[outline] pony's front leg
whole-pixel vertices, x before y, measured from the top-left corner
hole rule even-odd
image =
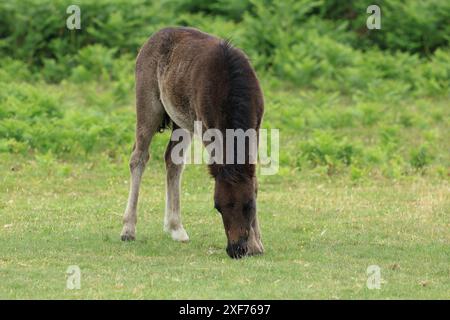
[[[189,237],[183,226],[181,221],[180,200],[181,178],[184,167],[184,163],[178,164],[174,163],[172,156],[172,149],[179,142],[175,141],[170,141],[165,152],[166,174],[166,202],[164,222],[164,231],[169,232],[173,240],[184,242],[189,241]],[[174,130],[177,130],[176,126],[174,124]]]
[[[256,215],[255,218],[252,224],[249,234],[248,243],[247,241],[248,249],[247,254],[249,255],[253,255],[260,254],[264,253],[264,249],[263,245],[261,241],[261,235],[258,218]]]

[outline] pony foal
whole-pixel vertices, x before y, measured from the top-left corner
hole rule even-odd
[[[193,134],[195,121],[201,121],[204,130],[213,128],[222,131],[224,138],[226,129],[259,130],[263,114],[264,105],[262,92],[255,73],[244,53],[226,41],[192,28],[165,28],[154,34],[141,48],[136,61],[136,113],[137,117],[135,142],[130,160],[131,182],[128,201],[123,220],[124,224],[121,236],[121,240],[134,240],[137,217],[137,202],[142,175],[149,158],[149,148],[153,135],[171,123],[173,130],[181,128]],[[228,242],[226,251],[231,258],[239,258],[248,255],[264,253],[256,210],[257,182],[255,172],[255,164],[251,163],[248,148],[240,149],[234,147],[234,160],[239,152],[244,152],[244,163],[213,163],[209,165],[209,170],[215,181],[214,205],[221,214]],[[188,241],[189,238],[181,222],[180,203],[180,182],[184,164],[175,163],[170,155],[177,142],[170,140],[165,153],[166,173],[166,205],[164,223],[164,228],[176,241]],[[223,159],[230,150],[224,150]]]

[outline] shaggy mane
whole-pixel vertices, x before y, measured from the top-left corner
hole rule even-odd
[[[219,51],[222,57],[228,79],[229,87],[229,91],[226,99],[222,107],[222,111],[225,116],[225,129],[241,129],[245,131],[251,128],[255,125],[252,113],[251,96],[254,89],[255,89],[254,80],[251,76],[253,72],[246,56],[231,44],[230,40],[223,40],[219,46]],[[214,164],[210,166],[210,173],[215,177],[219,176],[226,181],[233,183],[237,183],[252,178],[255,174],[255,164],[247,164],[248,158],[248,145],[246,142],[246,164],[237,164],[237,160],[236,143],[234,152],[235,164],[224,164],[222,165]]]

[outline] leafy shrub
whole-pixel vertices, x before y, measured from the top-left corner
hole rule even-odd
[[[111,76],[111,60],[126,53],[134,58],[138,49],[151,34],[163,26],[178,24],[198,27],[224,37],[230,37],[249,54],[258,71],[266,70],[283,79],[300,86],[354,94],[357,99],[371,100],[380,89],[384,93],[395,88],[394,98],[414,93],[421,95],[445,94],[449,84],[448,20],[450,9],[447,1],[413,2],[401,3],[391,0],[382,1],[382,30],[368,31],[365,26],[367,1],[358,0],[349,1],[344,4],[340,1],[289,0],[285,1],[263,0],[215,0],[211,1],[193,0],[160,1],[140,0],[98,1],[82,0],[77,4],[81,7],[82,30],[68,30],[65,25],[67,3],[62,0],[27,0],[13,3],[4,2],[0,4],[0,53],[25,62],[34,69],[38,68],[43,79],[50,82],[59,82],[70,77],[76,82],[91,81],[89,71],[101,78],[105,72]],[[426,60],[412,53],[428,54]],[[396,87],[384,80],[398,81]],[[96,65],[92,71],[88,65]]]
[[[422,145],[410,151],[410,162],[414,169],[422,169],[431,162],[433,158],[429,152],[429,148],[425,145]]]
[[[138,49],[149,36],[163,25],[173,23],[172,12],[163,9],[166,2],[156,2],[148,0],[121,0],[112,2],[104,0],[97,1],[83,0],[77,2],[81,10],[81,30],[67,30],[65,23],[66,15],[67,1],[61,0],[25,0],[18,2],[0,2],[0,11],[1,15],[0,24],[1,52],[5,55],[26,61],[35,66],[42,66],[45,59],[54,59],[59,62],[66,56],[75,55],[81,48],[95,43],[110,48],[117,48],[117,53],[136,53]],[[170,12],[168,17],[164,12]]]
[[[322,165],[330,165],[334,166],[338,163],[341,163],[345,165],[350,165],[354,156],[358,151],[356,146],[350,143],[345,139],[339,140],[331,134],[317,131],[312,139],[304,142],[300,146],[303,157],[307,159],[313,166]]]
[[[187,12],[192,13],[201,13],[209,15],[218,15],[238,21],[242,19],[244,13],[252,8],[252,1],[246,0],[212,0],[208,1],[200,0],[176,0],[172,2],[175,4],[175,12],[182,14]]]
[[[132,112],[102,112],[97,108],[92,109],[80,108],[76,109],[68,108],[64,101],[62,94],[57,93],[27,84],[15,85],[0,83],[0,105],[2,106],[0,114],[0,143],[2,151],[17,152],[38,151],[44,153],[51,151],[55,154],[84,154],[96,151],[107,150],[113,151],[131,145],[134,121]]]
[[[448,46],[450,27],[448,23],[450,19],[450,2],[438,0],[424,1],[408,1],[382,0],[375,3],[381,7],[381,30],[369,30],[365,28],[368,15],[365,11],[369,4],[366,0],[353,0],[344,2],[337,0],[324,1],[320,9],[320,14],[323,18],[344,21],[348,22],[347,30],[355,32],[357,37],[352,45],[356,48],[369,48],[375,45],[382,49],[386,49],[394,51],[399,50],[424,54],[428,54],[443,46]]]
[[[314,172],[330,175],[340,171],[349,173],[351,179],[358,180],[374,170],[394,179],[419,169],[435,166],[443,177],[450,160],[447,134],[449,126],[448,92],[450,75],[449,24],[449,2],[435,0],[424,2],[384,0],[378,3],[382,11],[382,30],[366,30],[367,1],[263,0],[176,0],[172,1],[128,0],[80,0],[82,29],[69,31],[65,25],[67,2],[62,0],[25,0],[0,3],[0,152],[33,153],[42,160],[68,156],[82,157],[87,154],[102,152],[114,157],[128,158],[134,134],[134,61],[139,48],[153,32],[165,26],[178,25],[192,26],[231,40],[248,54],[256,69],[265,94],[266,106],[263,127],[281,129],[280,163],[282,172],[313,167]],[[161,159],[168,137],[166,133],[156,136],[152,145],[156,159]]]

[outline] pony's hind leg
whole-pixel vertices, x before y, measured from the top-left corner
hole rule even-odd
[[[172,160],[171,154],[173,147],[179,142],[170,140],[165,153],[166,173],[166,204],[164,222],[164,230],[171,234],[172,239],[177,241],[186,242],[190,239],[189,238],[181,222],[180,200],[181,178],[184,167],[184,163],[180,164],[176,164]],[[174,130],[177,128],[174,124]]]
[[[146,164],[149,159],[149,146],[153,136],[158,130],[164,118],[165,113],[162,105],[159,99],[156,89],[152,90],[150,84],[142,79],[142,73],[138,72],[136,80],[136,113],[137,117],[136,130],[136,139],[129,165],[131,174],[131,181],[127,205],[123,219],[123,228],[121,234],[121,238],[123,241],[135,239],[135,233],[137,218],[137,205],[141,180]],[[157,88],[157,85],[152,87]]]

